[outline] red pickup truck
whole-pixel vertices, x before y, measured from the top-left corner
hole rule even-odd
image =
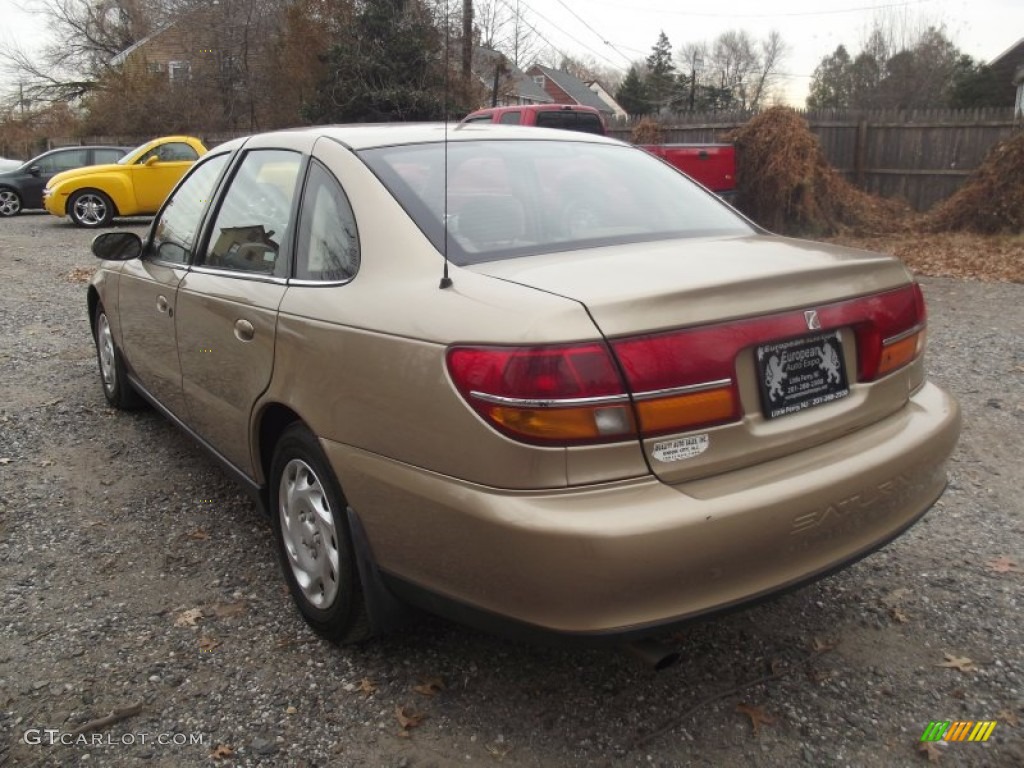
[[[732,200],[736,194],[735,149],[732,144],[673,144],[637,145],[667,162],[728,201]],[[489,108],[477,110],[464,118],[461,123],[494,123],[567,129],[606,135],[606,127],[600,112],[594,108],[580,105],[545,104]]]

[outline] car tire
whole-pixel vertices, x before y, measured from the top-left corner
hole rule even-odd
[[[275,447],[270,474],[270,499],[271,521],[280,562],[292,596],[305,620],[320,635],[331,642],[347,644],[367,639],[371,632],[345,512],[347,505],[336,478],[318,441],[304,425],[294,424],[285,430]]]
[[[4,187],[6,188],[0,188],[0,216],[7,217],[16,215],[21,212],[22,206],[22,199],[18,192],[13,189]]]
[[[94,323],[94,338],[100,372],[100,380],[105,398],[111,406],[120,410],[134,410],[140,408],[145,402],[132,386],[127,377],[126,367],[120,352],[113,339],[109,320],[101,303],[96,307]]]
[[[86,228],[96,228],[109,226],[114,216],[114,205],[110,198],[104,193],[98,190],[86,189],[78,191],[71,195],[67,208],[68,214],[75,225]]]

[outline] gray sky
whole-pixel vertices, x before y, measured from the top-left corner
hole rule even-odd
[[[948,35],[961,50],[977,59],[991,60],[1024,37],[1024,0],[909,0],[900,3],[881,0],[771,0],[729,0],[721,3],[692,0],[499,0],[513,7],[518,3],[522,12],[536,22],[537,31],[560,51],[572,55],[593,55],[606,65],[627,68],[629,60],[646,58],[662,29],[667,34],[675,52],[686,42],[709,41],[725,30],[744,29],[758,39],[776,27],[791,50],[784,64],[786,92],[789,102],[801,107],[814,69],[820,60],[842,43],[851,51],[857,50],[876,18],[881,15],[912,24],[944,24]],[[0,42],[15,40],[30,48],[44,42],[47,32],[38,19],[20,10],[24,0],[0,0]],[[7,90],[17,84],[0,81],[0,90]]]

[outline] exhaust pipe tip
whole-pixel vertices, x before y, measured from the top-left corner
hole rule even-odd
[[[654,639],[646,638],[626,644],[624,647],[627,652],[646,666],[654,671],[661,671],[674,665],[682,658],[678,651]]]

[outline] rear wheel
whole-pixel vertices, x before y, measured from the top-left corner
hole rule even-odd
[[[316,438],[302,424],[294,424],[285,431],[276,445],[270,475],[272,509],[271,520],[279,556],[288,586],[303,617],[318,634],[333,642],[351,643],[366,639],[370,631],[345,513],[346,503],[333,472]]]
[[[0,215],[5,217],[17,215],[21,211],[22,205],[22,201],[20,196],[15,190],[8,188],[0,188]]]
[[[103,391],[106,399],[111,406],[123,410],[133,410],[141,407],[143,401],[127,379],[125,366],[121,355],[114,342],[108,318],[102,305],[97,305],[95,317],[95,341]]]
[[[114,211],[113,203],[107,195],[97,190],[80,190],[72,195],[68,204],[68,213],[74,224],[81,227],[90,228],[107,227],[113,219]]]

